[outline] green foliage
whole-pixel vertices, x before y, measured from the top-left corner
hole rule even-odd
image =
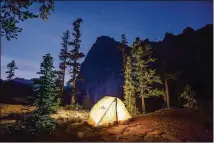
[[[50,54],[46,54],[43,58],[43,61],[40,66],[40,72],[37,73],[41,75],[39,79],[39,80],[34,81],[34,90],[36,94],[35,105],[37,109],[32,117],[31,124],[30,123],[28,127],[29,127],[30,131],[34,131],[39,132],[51,132],[55,127],[56,126],[54,121],[50,117],[51,114],[56,113],[57,109],[59,105],[59,100],[57,96],[58,89],[55,82],[56,78],[56,75],[54,71],[53,60],[53,59]]]
[[[1,36],[5,36],[7,40],[10,40],[14,38],[17,39],[18,33],[20,33],[22,30],[23,29],[17,26],[18,25],[20,21],[24,21],[28,19],[37,18],[39,17],[46,21],[47,18],[49,14],[50,16],[50,11],[53,11],[54,9],[54,1],[52,0],[43,0],[31,1],[7,0],[3,0],[1,3]],[[34,4],[38,4],[39,6],[39,14],[34,13],[28,9]]]
[[[139,112],[136,106],[136,93],[134,83],[132,76],[132,72],[133,68],[132,69],[131,59],[129,55],[126,60],[125,71],[124,73],[125,77],[125,83],[123,87],[124,89],[124,103],[127,109],[131,115],[137,115]]]
[[[157,96],[164,95],[164,94],[163,90],[155,89],[154,89],[151,87],[155,84],[162,84],[162,82],[160,78],[156,73],[156,70],[151,68],[150,65],[150,64],[155,62],[156,60],[156,59],[152,57],[152,51],[150,46],[149,45],[143,46],[140,42],[138,38],[134,44],[136,46],[132,48],[132,52],[131,54],[132,56],[133,70],[134,68],[133,73],[135,84],[136,90],[139,94],[141,98],[142,96],[145,98],[152,96]]]
[[[77,19],[77,20],[73,22],[73,31],[72,36],[73,34],[74,38],[72,42],[70,42],[71,46],[73,47],[71,51],[68,52],[68,56],[69,60],[66,64],[70,66],[69,74],[70,72],[71,77],[72,78],[68,81],[72,83],[72,100],[73,100],[77,93],[76,84],[77,79],[78,81],[78,77],[80,70],[81,63],[80,65],[79,60],[85,56],[84,53],[80,52],[80,42],[81,44],[80,35],[81,37],[80,30],[80,25],[83,20],[80,18]]]
[[[26,131],[32,134],[36,134],[36,135],[44,133],[50,133],[56,129],[56,123],[53,118],[50,117],[50,115],[39,115],[36,111],[33,115],[25,119],[24,123],[26,124]]]
[[[8,71],[6,71],[7,77],[5,77],[9,80],[12,79],[15,75],[15,70],[19,68],[15,66],[17,65],[16,64],[14,60],[8,64],[7,67]]]
[[[82,106],[77,103],[75,104],[67,105],[63,108],[66,110],[76,110],[77,111],[83,109],[83,106]]]
[[[184,103],[184,107],[191,107],[196,108],[197,106],[197,102],[195,96],[195,92],[193,91],[192,90],[190,86],[188,85],[186,85],[182,94],[181,95],[182,99],[183,97]]]

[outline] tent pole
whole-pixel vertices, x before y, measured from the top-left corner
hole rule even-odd
[[[116,126],[118,123],[118,119],[117,106],[117,98],[115,98],[116,102],[116,108],[115,106],[116,112]]]
[[[100,122],[106,114],[109,109],[114,102],[114,99],[113,101],[107,109],[100,120],[99,121],[96,126],[98,126]]]

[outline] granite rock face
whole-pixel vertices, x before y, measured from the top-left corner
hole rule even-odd
[[[182,73],[179,78],[176,84],[182,85],[181,88],[185,84],[189,84],[196,89],[197,94],[205,94],[205,87],[206,89],[206,95],[211,97],[212,93],[212,68],[213,62],[212,58],[213,42],[213,26],[214,25],[210,24],[197,30],[188,27],[182,31],[184,32],[178,35],[174,35],[170,33],[166,33],[164,39],[158,42],[152,42],[147,39],[141,41],[144,44],[150,44],[154,52],[154,56],[159,59],[157,63],[154,66],[160,74],[162,74],[163,62],[168,64],[163,66],[167,72],[174,72],[178,71]],[[88,89],[92,102],[96,102],[97,101],[104,96],[108,95],[113,96],[122,97],[121,88],[124,79],[121,75],[122,61],[122,55],[119,49],[117,48],[121,43],[114,40],[114,39],[107,36],[102,36],[97,38],[96,42],[94,43],[81,66],[81,70],[80,77],[85,79],[78,84],[83,96]],[[171,89],[170,91],[173,95],[173,90],[177,92],[177,86],[170,82]],[[130,49],[127,47],[127,51]]]

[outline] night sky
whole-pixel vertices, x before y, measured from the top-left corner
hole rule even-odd
[[[5,79],[5,74],[6,65],[13,60],[15,60],[19,68],[16,72],[16,76],[21,78],[30,79],[39,76],[35,73],[39,71],[39,67],[42,60],[42,56],[49,52],[51,53],[55,60],[55,64],[58,68],[58,56],[61,46],[60,47],[62,33],[67,29],[71,30],[73,21],[80,17],[83,21],[81,28],[82,37],[81,51],[87,54],[88,51],[99,36],[109,36],[120,42],[122,32],[126,34],[129,44],[138,36],[142,39],[148,38],[153,41],[156,40],[162,40],[166,32],[177,34],[182,33],[183,29],[189,26],[196,30],[208,24],[213,24],[213,17],[212,12],[213,6],[212,2],[189,2],[185,1],[179,2],[158,2],[154,1],[150,2],[126,2],[128,1],[120,2],[84,2],[56,2],[55,11],[45,23],[41,19],[29,20],[19,24],[23,28],[23,32],[19,34],[18,40],[7,41],[3,36],[1,40],[1,47],[2,51],[1,56],[1,78]],[[34,6],[31,10],[35,11],[38,7]],[[68,78],[66,77],[66,82]]]

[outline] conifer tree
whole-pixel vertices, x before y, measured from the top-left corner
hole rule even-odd
[[[88,90],[87,91],[87,92],[83,102],[83,106],[87,109],[90,109],[92,106],[91,99],[90,101],[90,96]]]
[[[126,60],[124,76],[125,78],[125,83],[123,87],[124,87],[124,104],[125,104],[127,109],[131,115],[137,115],[139,112],[136,106],[136,91],[133,79],[133,68],[131,63],[131,59],[129,55]]]
[[[169,73],[168,62],[165,61],[167,60],[160,59],[162,60],[161,65],[162,65],[161,68],[161,72],[162,78],[164,82],[165,89],[165,93],[163,97],[164,97],[164,101],[167,108],[170,108],[170,100],[169,85],[169,80],[177,80],[177,79],[181,73],[180,71],[172,72],[171,70]],[[178,96],[178,99],[180,99],[180,96]]]
[[[125,50],[128,43],[126,38],[125,34],[122,34],[121,36],[122,40],[121,41],[122,45],[120,46],[119,47],[122,53],[123,65],[123,71],[124,71],[126,60],[126,51]]]
[[[80,71],[80,66],[79,59],[83,58],[85,56],[84,53],[80,52],[80,42],[81,44],[80,35],[81,37],[80,29],[80,25],[83,20],[80,18],[77,19],[77,20],[73,22],[73,32],[72,34],[74,38],[72,42],[71,41],[72,50],[69,52],[68,57],[69,55],[69,60],[68,64],[71,68],[69,73],[71,74],[71,79],[68,81],[72,83],[71,103],[74,104],[75,104],[76,101],[75,100],[76,96],[78,93],[76,86],[77,79]]]
[[[122,59],[123,63],[122,62],[122,67],[121,72],[122,70],[122,76],[125,76],[124,73],[125,75],[124,71],[125,73],[125,68],[126,64],[125,66],[126,62],[126,50],[125,50],[128,43],[126,38],[125,34],[122,34],[121,37],[122,40],[121,41],[122,44],[118,47],[121,51],[122,55]],[[124,95],[125,94],[124,91],[123,86],[125,85],[122,85],[121,88],[121,94]]]
[[[10,62],[7,66],[8,71],[6,71],[7,77],[5,77],[9,80],[11,80],[15,75],[15,70],[19,68],[17,67],[15,62],[13,59],[12,62]]]
[[[60,51],[59,58],[60,61],[59,66],[60,71],[59,69],[58,74],[57,82],[60,88],[60,90],[61,96],[62,96],[64,89],[64,88],[65,72],[67,67],[68,57],[68,53],[70,42],[69,43],[70,37],[70,33],[68,29],[67,31],[63,33],[62,40],[62,44],[61,42],[62,48]]]
[[[41,0],[33,1],[25,0],[27,1],[17,0],[4,0],[2,1],[1,2],[1,36],[5,36],[7,40],[10,40],[14,38],[17,39],[18,33],[22,31],[22,28],[18,27],[18,25],[20,21],[24,21],[28,19],[37,18],[39,17],[43,19],[44,20],[46,20],[50,14],[50,12],[54,10],[54,1],[52,0]],[[35,13],[35,12],[29,10],[29,8],[34,4],[40,5],[39,6],[39,13]]]
[[[138,37],[133,45],[135,45],[134,46],[132,50],[133,65],[134,69],[133,72],[135,80],[135,85],[137,89],[137,91],[142,100],[142,112],[145,113],[146,113],[145,102],[145,98],[147,98],[151,96],[157,96],[164,95],[164,93],[163,91],[156,88],[155,89],[151,87],[156,83],[161,84],[163,84],[162,83],[159,76],[156,75],[156,70],[151,68],[150,65],[150,64],[155,62],[156,60],[156,59],[152,57],[152,51],[150,46],[149,45],[143,46],[140,41]]]
[[[177,73],[165,73],[164,76],[164,80],[165,90],[164,99],[168,109],[169,107],[170,109],[170,99],[169,88],[168,81],[171,80],[176,80],[178,78],[179,72],[175,72]]]
[[[50,132],[55,129],[56,125],[54,120],[50,117],[51,114],[56,113],[59,104],[59,100],[57,96],[58,89],[55,82],[56,78],[56,75],[54,71],[53,60],[53,59],[50,54],[46,54],[43,58],[43,61],[40,66],[40,72],[37,73],[41,75],[39,79],[39,80],[34,81],[34,89],[36,94],[35,105],[37,107],[30,124],[29,129],[32,133],[45,132]]]

